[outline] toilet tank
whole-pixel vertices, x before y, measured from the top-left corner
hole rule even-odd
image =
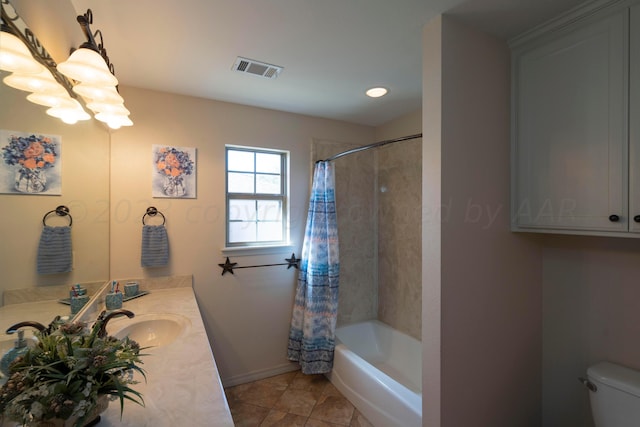
[[[596,427],[640,427],[640,372],[608,362],[601,362],[588,368],[587,375],[590,382],[596,386],[597,390],[590,390],[590,400],[594,423]]]

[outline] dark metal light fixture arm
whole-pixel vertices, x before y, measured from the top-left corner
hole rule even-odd
[[[93,34],[90,27],[93,22],[93,15],[91,9],[88,9],[84,15],[77,15],[77,21],[80,25],[84,34],[88,41],[84,43],[79,47],[91,49],[99,53],[105,61],[111,73],[115,75],[114,65],[111,63],[106,50],[104,47],[104,43],[103,36],[100,30],[96,30]],[[99,43],[95,41],[99,37]]]
[[[95,41],[94,37],[91,31],[90,26],[93,22],[93,18],[91,9],[88,9],[84,15],[77,15],[77,21],[80,25],[84,34],[88,41],[80,47],[87,47],[97,51],[99,51],[99,48]],[[86,43],[89,46],[85,46]]]

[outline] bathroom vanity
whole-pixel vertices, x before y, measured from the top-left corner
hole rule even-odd
[[[203,426],[234,426],[233,422],[194,293],[191,284],[191,276],[185,276],[176,281],[161,279],[139,280],[141,290],[150,290],[149,294],[124,302],[123,308],[136,314],[131,320],[124,316],[111,320],[107,326],[107,333],[120,337],[122,333],[130,333],[132,339],[139,339],[141,346],[154,345],[143,352],[141,367],[146,371],[147,381],[137,373],[133,379],[141,382],[133,387],[143,395],[145,407],[126,401],[121,419],[119,400],[112,401],[96,426],[151,426],[155,427],[184,425]],[[57,315],[69,309],[54,300],[12,304],[0,307],[0,326],[3,330],[1,341],[12,340],[13,336],[4,335],[4,330],[13,323],[26,320],[34,320],[46,325]],[[99,295],[77,315],[84,321],[94,321],[101,308],[104,298]],[[15,423],[5,423],[1,427],[15,426]]]

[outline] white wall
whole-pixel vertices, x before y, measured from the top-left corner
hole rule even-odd
[[[443,379],[441,373],[441,349],[442,345],[441,320],[441,264],[442,258],[441,249],[442,189],[442,78],[442,17],[439,16],[425,26],[423,32],[423,95],[422,118],[423,133],[422,166],[422,340],[423,426],[441,426],[442,415],[441,411],[442,401],[441,388]]]
[[[539,426],[541,422],[541,284],[542,265],[540,248],[525,237],[509,232],[509,52],[505,42],[459,24],[445,16],[432,22],[425,27],[425,55],[423,123],[430,136],[425,138],[424,152],[437,153],[439,142],[441,153],[441,177],[428,168],[438,168],[425,160],[423,178],[426,208],[434,201],[435,187],[440,186],[440,201],[445,208],[441,228],[441,271],[439,284],[432,269],[433,249],[425,252],[425,289],[423,295],[423,343],[425,350],[424,407],[425,425],[458,426]],[[441,104],[433,106],[428,98],[441,78]],[[434,391],[440,395],[440,420],[429,414],[433,409]],[[436,232],[426,227],[422,249],[431,247]],[[439,343],[432,337],[433,327],[429,323],[441,321]],[[437,118],[440,113],[440,141],[434,131],[427,129]],[[439,320],[428,312],[437,302],[438,295],[441,299]],[[441,366],[439,390],[431,382],[439,362]],[[430,217],[424,213],[423,226]]]
[[[640,299],[640,241],[633,239],[549,235],[544,237],[543,298],[543,425],[553,427],[573,425],[587,427],[593,425],[588,398],[588,390],[577,381],[578,377],[586,375],[586,368],[600,361],[606,360],[640,370],[640,313],[638,306]]]
[[[363,144],[373,142],[373,128],[334,121],[190,97],[125,87],[121,89],[135,125],[114,133],[112,137],[111,180],[111,277],[118,278],[182,274],[193,274],[195,291],[223,381],[231,385],[292,367],[286,359],[288,329],[293,301],[297,271],[283,266],[236,270],[234,275],[222,275],[218,264],[225,261],[220,249],[224,246],[225,233],[224,216],[224,144],[233,144],[290,150],[291,200],[291,235],[296,255],[300,254],[308,205],[311,140],[315,138]],[[151,194],[151,148],[154,143],[197,148],[197,199],[152,199]],[[148,206],[156,206],[166,217],[171,251],[169,267],[151,269],[140,268],[140,252],[141,218]],[[291,252],[270,255],[230,257],[241,266],[284,262]]]
[[[422,133],[422,110],[420,109],[395,119],[380,126],[375,129],[375,140],[380,141],[402,137]]]

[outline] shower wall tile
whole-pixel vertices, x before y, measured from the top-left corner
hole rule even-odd
[[[374,154],[370,151],[348,156],[335,161],[336,194],[340,259],[340,279],[338,325],[353,323],[376,318],[377,314],[377,236],[375,232],[376,214],[374,195],[375,181]],[[334,154],[353,148],[355,145],[326,141],[314,141],[312,151],[314,160],[324,159]]]
[[[421,139],[386,146],[378,149],[378,319],[383,322],[417,339],[421,339],[421,318],[422,296],[421,273],[421,168],[422,148]]]
[[[370,150],[344,157],[334,163],[336,168],[336,194],[341,264],[338,325],[347,324],[375,318],[417,339],[421,339],[421,308],[422,304],[421,267],[421,169],[422,147],[420,139],[386,146],[376,150]],[[313,141],[313,161],[350,149],[354,145],[325,141]]]

